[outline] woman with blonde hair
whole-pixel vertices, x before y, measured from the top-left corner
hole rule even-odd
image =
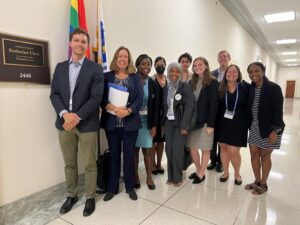
[[[123,148],[124,172],[124,179],[126,192],[129,194],[130,199],[137,200],[137,195],[134,189],[134,152],[138,131],[141,127],[141,121],[139,113],[142,104],[143,92],[139,78],[135,73],[135,69],[129,49],[123,46],[118,48],[114,55],[113,59],[110,66],[111,71],[104,74],[104,94],[101,106],[102,107],[101,126],[105,131],[108,142],[111,157],[110,162],[110,169],[108,191],[104,197],[104,201],[108,201],[112,199],[114,195],[118,193],[119,189],[121,151]],[[129,94],[127,103],[125,107],[120,107],[111,103],[108,98],[111,85],[115,85],[117,87],[127,91]]]

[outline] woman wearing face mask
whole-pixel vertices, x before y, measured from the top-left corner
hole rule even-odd
[[[260,195],[268,191],[267,180],[272,166],[271,155],[274,149],[280,149],[282,134],[285,125],[283,119],[283,97],[281,89],[276,83],[269,81],[265,75],[265,68],[263,64],[259,62],[253,62],[248,66],[247,71],[252,82],[250,89],[248,109],[250,133],[248,141],[250,150],[252,167],[255,178],[255,182],[246,185],[244,189],[251,190],[253,194]]]
[[[180,63],[182,67],[182,76],[181,81],[185,82],[189,82],[192,78],[192,74],[189,70],[189,68],[192,62],[192,57],[189,53],[185,53],[181,55],[180,56],[178,59],[178,63]]]
[[[135,65],[137,69],[138,75],[140,78],[143,89],[143,103],[141,108],[139,112],[141,117],[142,127],[139,131],[137,140],[135,146],[136,146],[135,157],[135,188],[140,188],[140,182],[138,174],[139,152],[141,147],[144,156],[144,160],[147,176],[146,182],[150,190],[155,190],[155,185],[152,179],[152,156],[151,152],[153,143],[153,138],[156,134],[156,128],[158,121],[158,106],[159,108],[158,90],[154,80],[148,77],[148,75],[150,72],[152,64],[152,60],[147,54],[141,54],[136,60]]]
[[[161,125],[159,120],[157,125],[156,134],[154,138],[153,138],[152,159],[152,174],[156,175],[157,174],[163,174],[164,170],[161,164],[161,163],[164,147],[165,138],[162,132]],[[153,78],[155,81],[158,91],[159,107],[158,111],[159,117],[160,119],[162,117],[163,103],[162,98],[163,100],[163,89],[167,82],[166,75],[164,74],[166,65],[166,62],[164,58],[160,56],[159,56],[155,59],[154,64],[154,65],[156,72],[156,73]]]
[[[210,158],[210,152],[212,148],[214,136],[214,129],[216,116],[217,112],[218,96],[218,84],[217,80],[212,77],[210,71],[209,65],[207,60],[203,57],[199,57],[194,60],[192,68],[194,73],[191,82],[194,95],[195,107],[195,112],[194,112],[196,116],[194,129],[190,133],[188,137],[187,145],[190,149],[191,155],[196,168],[196,172],[190,175],[189,178],[193,179],[193,183],[196,184],[201,183],[205,178],[205,171],[207,167],[208,162]],[[201,149],[202,153],[201,161],[198,149]]]
[[[167,184],[171,185],[172,183],[176,188],[182,184],[183,164],[183,155],[184,147],[186,143],[188,132],[190,128],[190,124],[194,106],[193,96],[191,88],[189,84],[180,81],[182,73],[182,66],[178,63],[172,63],[168,66],[167,75],[169,80],[168,84],[164,87],[163,98],[164,107],[163,110],[162,123],[164,127],[164,130],[166,142],[166,149],[168,173],[168,177]]]

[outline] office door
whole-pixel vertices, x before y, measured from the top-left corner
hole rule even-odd
[[[296,81],[287,81],[286,84],[286,93],[285,97],[288,98],[294,98],[295,86]]]

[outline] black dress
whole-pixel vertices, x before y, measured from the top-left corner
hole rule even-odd
[[[246,147],[247,145],[248,124],[247,119],[247,107],[249,92],[249,84],[243,82],[238,85],[239,92],[237,104],[233,119],[229,119],[224,117],[226,109],[226,104],[225,95],[219,98],[219,103],[216,128],[216,136],[217,142],[224,143],[232,146],[241,147]],[[227,92],[228,105],[228,110],[233,111],[237,95],[237,89],[233,93]]]
[[[163,87],[161,87],[159,83],[155,77],[155,83],[158,87],[159,92],[158,90],[159,107],[159,118],[157,128],[156,135],[153,139],[153,142],[156,143],[165,142],[165,138],[163,134],[162,133],[161,122],[163,107]]]

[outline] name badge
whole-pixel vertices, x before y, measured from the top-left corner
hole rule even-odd
[[[167,116],[168,120],[175,120],[175,116],[173,115],[169,115]]]
[[[234,115],[234,111],[232,111],[226,110],[224,114],[224,118],[231,119],[233,119]]]
[[[139,115],[147,115],[147,109],[143,109],[139,111]]]

